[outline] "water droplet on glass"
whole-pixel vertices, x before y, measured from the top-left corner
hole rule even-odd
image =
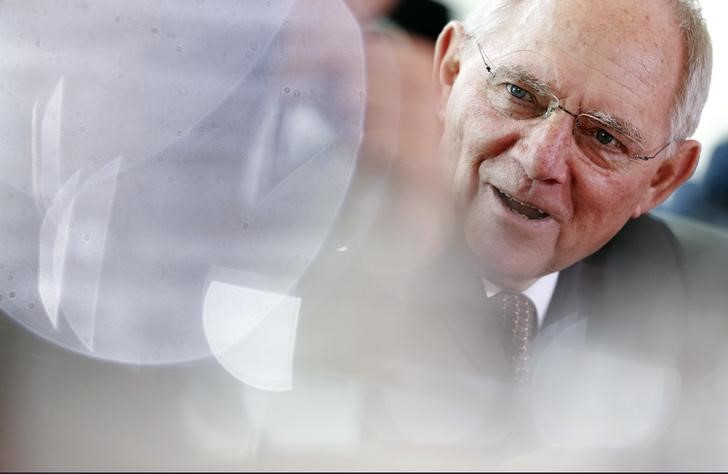
[[[284,93],[288,94],[288,92],[289,94],[291,90],[290,87],[285,87],[284,89]]]
[[[41,42],[38,40],[36,41],[35,42],[35,46],[39,48],[41,46]]]
[[[243,224],[243,229],[246,229],[247,230],[249,225],[247,224],[249,223],[245,222]]]
[[[29,309],[33,309],[35,305],[33,304],[35,303],[29,303],[28,306]]]
[[[15,292],[10,292],[8,296],[11,298],[15,298],[16,295]]]
[[[88,234],[84,234],[83,239],[88,242],[90,239],[90,235]]]
[[[116,16],[114,20],[115,22],[119,23],[121,19],[120,16]]]

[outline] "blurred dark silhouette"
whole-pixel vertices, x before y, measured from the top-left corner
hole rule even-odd
[[[343,233],[338,238],[352,250],[358,246],[354,242],[381,250],[377,257],[369,256],[363,264],[371,267],[375,274],[385,267],[399,274],[415,271],[431,259],[444,240],[443,231],[449,228],[444,222],[447,211],[439,148],[442,125],[438,115],[441,105],[432,75],[435,44],[438,35],[450,18],[449,10],[436,0],[347,0],[347,4],[361,26],[365,52],[367,89],[364,133],[357,169],[346,206],[341,213],[338,229]],[[412,243],[411,235],[422,236]]]
[[[389,19],[411,34],[420,36],[435,42],[439,34],[451,18],[450,12],[445,6],[438,2],[433,0],[400,0],[392,9],[388,14]]]

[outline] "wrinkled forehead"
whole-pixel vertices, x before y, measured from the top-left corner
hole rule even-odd
[[[607,2],[568,0],[532,0],[516,4],[508,14],[507,19],[494,36],[502,45],[504,49],[531,49],[538,51],[538,45],[560,51],[588,67],[603,67],[607,73],[610,66],[619,69],[623,75],[629,75],[643,82],[659,77],[663,77],[675,66],[680,65],[683,56],[681,34],[669,2],[662,0],[644,0],[637,2],[622,0],[611,0]]]
[[[631,0],[611,0],[607,2],[600,2],[593,0],[524,0],[512,2],[502,13],[501,29],[513,28],[527,34],[535,25],[541,25],[546,31],[551,30],[562,38],[575,38],[587,48],[592,48],[601,43],[614,41],[621,42],[644,41],[658,46],[665,42],[662,36],[679,38],[679,27],[676,17],[676,12],[671,0],[642,0],[638,3]]]

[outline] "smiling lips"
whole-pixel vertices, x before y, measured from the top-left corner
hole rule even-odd
[[[503,204],[512,211],[524,218],[531,220],[540,220],[549,217],[549,214],[544,212],[544,211],[529,204],[518,200],[506,193],[494,187],[497,195]]]

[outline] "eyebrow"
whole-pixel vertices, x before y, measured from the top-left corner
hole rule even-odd
[[[547,83],[530,72],[520,65],[504,64],[496,67],[495,75],[501,75],[513,80],[516,80],[528,86],[540,94],[554,95]]]
[[[520,65],[508,64],[503,64],[496,67],[496,75],[501,75],[512,80],[518,81],[523,84],[531,88],[539,94],[548,94],[556,96],[551,90],[547,83]],[[597,118],[616,131],[625,136],[640,146],[644,146],[644,137],[637,128],[628,121],[618,118],[607,112],[595,110],[584,112]]]
[[[607,125],[636,143],[642,147],[644,144],[644,140],[643,136],[638,129],[628,122],[620,119],[606,112],[598,111],[597,110],[586,112],[604,122]]]

